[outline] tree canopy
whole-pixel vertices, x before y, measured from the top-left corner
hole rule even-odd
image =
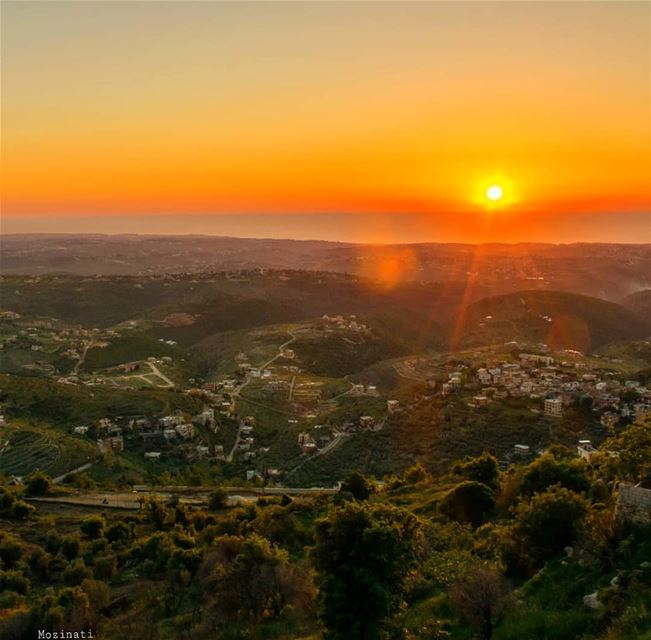
[[[411,513],[385,504],[374,505],[355,503],[347,503],[316,524],[316,543],[312,557],[317,572],[320,591],[320,617],[325,627],[327,640],[378,640],[384,637],[392,616],[398,611],[403,600],[407,579],[418,557],[422,536],[422,526],[418,518]]]

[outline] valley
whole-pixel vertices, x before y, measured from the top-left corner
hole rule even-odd
[[[425,283],[386,284],[340,273],[256,270],[147,276],[3,276],[0,286],[4,308],[0,314],[2,434],[6,452],[0,453],[0,472],[21,475],[40,469],[62,473],[91,460],[90,476],[121,487],[139,484],[241,483],[269,486],[334,486],[355,469],[377,476],[400,472],[417,459],[433,473],[443,473],[456,458],[491,451],[506,467],[517,455],[533,458],[556,441],[574,448],[581,439],[598,445],[612,428],[635,420],[651,408],[651,395],[646,387],[651,367],[645,317],[613,302],[567,293],[532,290],[468,300],[464,287]],[[57,436],[46,458],[14,442],[17,428]]]

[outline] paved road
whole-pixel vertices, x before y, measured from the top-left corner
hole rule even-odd
[[[92,467],[97,461],[95,460],[80,466],[65,473],[56,477],[52,478],[52,482],[55,484],[62,482],[66,477],[72,474],[82,472]]]
[[[290,402],[292,402],[293,398],[294,389],[296,378],[296,376],[292,376],[289,389],[288,400]]]
[[[241,437],[242,428],[244,425],[244,421],[241,419],[239,419],[238,429],[236,434],[236,438],[232,448],[226,457],[226,462],[232,462],[235,453],[239,445]]]
[[[356,385],[347,379],[345,380],[351,385],[349,389],[348,390],[341,393],[328,399],[328,401],[335,401],[342,397],[350,394]]]
[[[145,489],[129,492],[94,492],[47,497],[30,497],[25,499],[30,502],[60,504],[75,506],[94,507],[108,509],[117,509],[140,510],[145,498],[150,497],[168,500],[175,496],[181,502],[190,506],[206,506],[210,493],[215,489],[199,488],[186,489],[175,487],[164,487],[159,489]],[[339,489],[314,487],[302,488],[276,487],[223,487],[227,494],[227,503],[232,506],[244,501],[249,502],[256,500],[259,496],[298,495],[304,495],[335,494]]]
[[[77,374],[80,366],[85,360],[88,350],[96,344],[93,340],[85,341],[82,352],[79,359],[76,363],[71,373],[75,375]]]

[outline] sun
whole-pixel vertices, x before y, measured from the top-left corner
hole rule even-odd
[[[492,171],[477,175],[474,182],[471,193],[471,201],[475,206],[477,210],[485,213],[492,214],[517,206],[522,201],[522,193],[519,186],[513,178],[505,172],[499,171]]]
[[[487,199],[493,202],[496,202],[502,199],[504,195],[504,189],[499,185],[494,184],[488,187],[485,194]]]

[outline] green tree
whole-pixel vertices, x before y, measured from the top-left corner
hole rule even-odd
[[[609,479],[613,479],[632,482],[636,482],[642,479],[650,465],[651,455],[651,418],[646,418],[638,423],[634,423],[618,434],[607,439],[600,447],[599,467]]]
[[[452,468],[452,472],[468,480],[482,483],[494,490],[499,487],[500,479],[499,462],[494,456],[487,452],[483,452],[479,457],[467,457],[462,461],[455,464]]]
[[[422,541],[422,524],[412,513],[387,505],[372,505],[353,502],[331,512],[328,518],[318,521],[316,528],[316,542],[312,556],[317,571],[320,590],[320,617],[327,630],[325,637],[329,640],[375,640],[385,637],[392,618],[399,610],[403,601],[408,577],[417,560]]]
[[[495,508],[495,498],[492,490],[483,483],[472,481],[464,481],[456,486],[447,493],[439,505],[440,512],[458,522],[470,523],[473,527],[477,527],[484,523]]]
[[[151,497],[147,497],[144,502],[144,508],[147,518],[155,527],[158,531],[164,529],[168,515],[168,512],[164,504],[158,499]]]
[[[255,534],[246,537],[224,536],[214,541],[211,554],[204,560],[204,571],[211,570],[205,586],[211,598],[208,608],[213,619],[229,621],[241,620],[258,621],[264,618],[278,618],[287,605],[297,606],[306,595],[311,596],[313,589],[308,573],[290,564],[287,552]]]
[[[226,492],[220,488],[216,488],[210,495],[208,503],[208,507],[211,511],[215,511],[223,509],[227,506],[227,502],[228,496]]]
[[[365,476],[358,471],[354,471],[342,482],[340,490],[342,493],[346,492],[351,494],[356,500],[366,500],[371,494],[373,490],[373,483],[368,480]]]
[[[520,490],[523,495],[529,497],[535,493],[543,492],[552,486],[557,484],[578,493],[583,493],[589,491],[590,485],[587,475],[587,469],[584,461],[577,458],[565,458],[560,460],[549,454],[545,454],[534,461],[526,467],[520,485]]]
[[[577,535],[580,526],[588,511],[588,503],[586,499],[565,488],[555,486],[545,492],[535,494],[530,502],[520,501],[514,511],[514,519],[512,534],[519,545],[522,553],[534,566],[540,566],[546,561],[555,557],[567,546],[572,545]]]

